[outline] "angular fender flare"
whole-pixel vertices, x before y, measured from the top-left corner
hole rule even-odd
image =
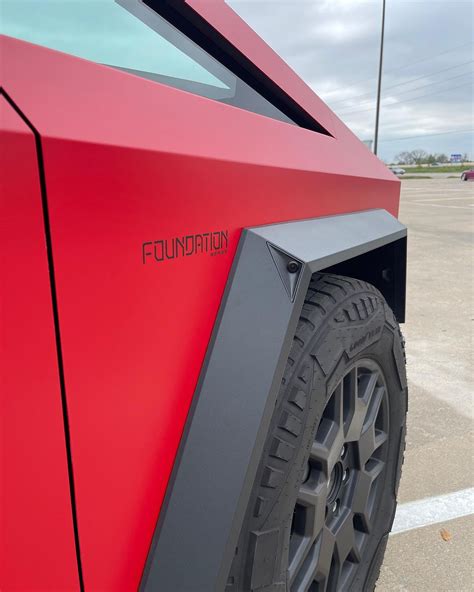
[[[225,587],[290,348],[312,274],[318,271],[339,266],[387,247],[399,255],[394,281],[403,294],[397,298],[399,317],[404,315],[406,228],[386,210],[378,209],[347,214],[245,229],[242,235],[189,414],[173,471],[150,549],[140,588],[144,592],[222,592]]]

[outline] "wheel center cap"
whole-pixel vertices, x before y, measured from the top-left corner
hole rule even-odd
[[[337,462],[332,471],[328,486],[328,492],[327,505],[331,505],[335,501],[339,495],[342,483],[344,470],[341,462]]]

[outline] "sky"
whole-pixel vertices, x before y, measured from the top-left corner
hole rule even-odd
[[[379,157],[390,163],[400,151],[419,149],[439,153],[467,153],[474,160],[474,0],[387,0],[379,141]],[[229,4],[305,81],[360,138],[366,140],[373,139],[381,22],[381,0],[227,0]]]

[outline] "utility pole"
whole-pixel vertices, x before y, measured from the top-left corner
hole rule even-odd
[[[385,16],[386,0],[382,0],[382,17],[381,32],[380,55],[379,61],[378,82],[377,90],[376,111],[375,127],[374,140],[374,154],[377,155],[378,145],[379,121],[380,112],[381,90],[382,78],[383,60],[384,38],[385,20]]]

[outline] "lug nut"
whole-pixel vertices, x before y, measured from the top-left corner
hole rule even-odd
[[[348,478],[349,472],[348,468],[347,470],[346,468],[343,473],[342,480],[344,482],[346,482]]]
[[[338,507],[338,501],[336,500],[333,504],[332,509],[333,513],[335,513],[337,511]]]
[[[345,454],[346,450],[346,446],[344,444],[341,450],[340,457],[343,458]]]

